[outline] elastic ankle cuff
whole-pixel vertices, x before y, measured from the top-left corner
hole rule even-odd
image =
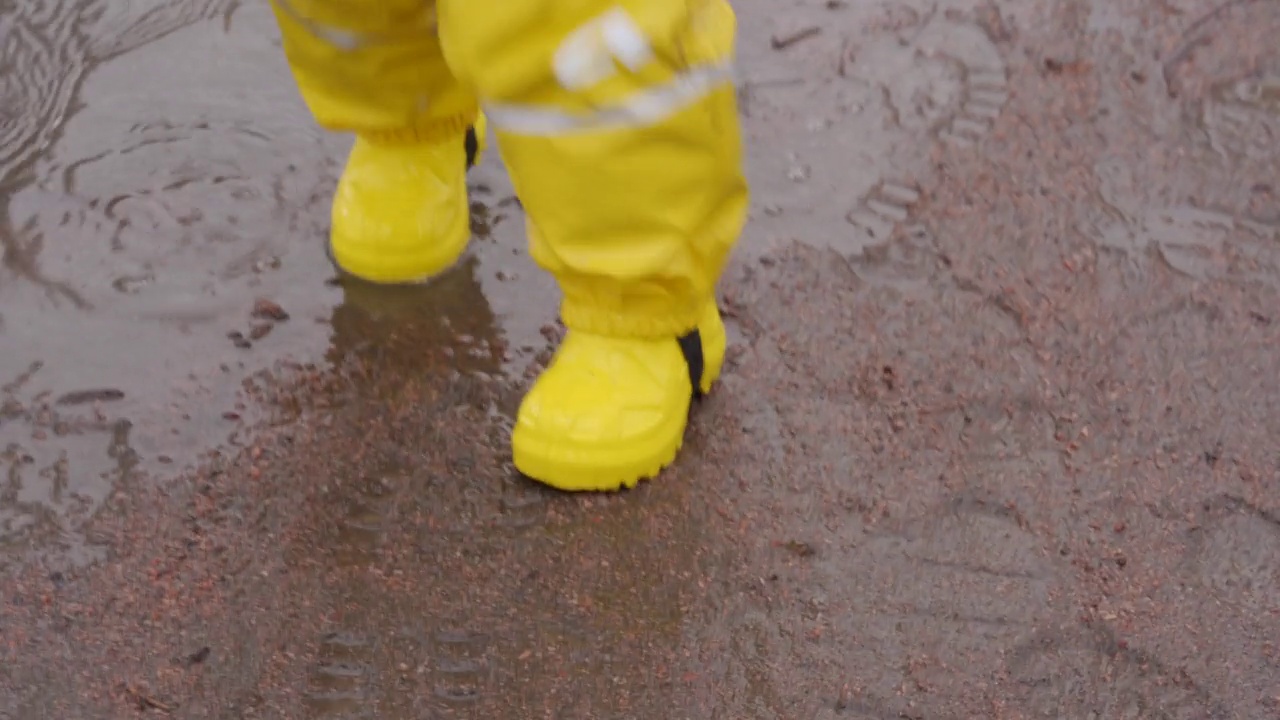
[[[467,129],[476,123],[479,111],[435,120],[408,128],[395,130],[361,131],[357,134],[369,142],[386,145],[409,144],[431,144],[450,141],[461,137]]]
[[[640,308],[627,310],[584,302],[566,301],[561,305],[561,318],[567,328],[603,336],[652,339],[681,337],[697,327],[706,307],[707,301],[693,302],[678,307],[673,304],[665,308],[663,312],[636,312]]]

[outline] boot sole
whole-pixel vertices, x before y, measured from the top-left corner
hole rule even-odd
[[[512,437],[513,460],[517,470],[527,478],[565,492],[613,492],[636,487],[641,481],[654,479],[673,463],[682,448],[694,408],[711,392],[721,375],[727,350],[722,331],[715,336],[716,351],[702,368],[703,376],[696,393],[692,395],[677,432],[673,427],[659,428],[648,437],[629,443],[624,447],[566,447],[564,440],[530,437],[517,428]],[[641,453],[634,450],[637,446],[647,449]]]
[[[576,448],[564,453],[544,452],[549,449],[563,449],[564,445],[516,434],[512,441],[514,463],[521,474],[537,482],[565,492],[613,492],[636,487],[641,481],[653,479],[673,463],[682,447],[686,426],[672,439],[669,432],[658,440],[645,443],[646,449],[642,452],[632,452],[633,456],[619,463],[616,451],[597,448]]]
[[[566,448],[564,443],[529,437],[517,430],[512,437],[513,460],[518,471],[527,478],[564,492],[615,492],[635,488],[640,482],[654,479],[674,463],[680,452],[695,408],[702,398],[693,398],[685,413],[686,419],[676,434],[668,429],[638,443],[646,451],[625,453],[630,456],[619,462],[620,448],[568,448],[569,452],[545,452],[549,448]],[[718,378],[713,378],[706,386],[702,397],[708,396]],[[630,443],[629,448],[635,448],[637,443]]]

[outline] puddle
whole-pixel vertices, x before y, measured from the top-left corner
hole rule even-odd
[[[440,381],[429,381],[408,390],[416,395],[408,407],[392,402],[397,418],[369,419],[366,444],[353,454],[336,446],[332,457],[307,462],[307,470],[324,473],[323,487],[302,512],[315,514],[286,551],[309,571],[293,575],[284,593],[308,598],[307,620],[296,620],[290,643],[306,670],[302,704],[309,718],[386,717],[571,717],[654,717],[670,693],[687,606],[703,591],[705,555],[711,550],[698,505],[685,490],[661,493],[644,490],[617,497],[571,500],[521,480],[505,462],[505,421],[488,413],[486,392],[440,392]],[[338,416],[354,422],[368,411],[352,407]],[[480,386],[484,382],[471,376],[448,384]]]
[[[220,2],[165,3],[136,0],[98,11],[36,2],[0,11],[0,28],[7,30],[3,61],[5,112],[0,128],[0,187],[8,188],[0,214],[4,258],[0,273],[0,383],[6,410],[0,420],[1,496],[15,498],[0,509],[0,548],[54,544],[84,555],[82,523],[139,474],[168,475],[190,466],[256,419],[243,383],[287,364],[338,363],[355,353],[402,354],[401,371],[414,373],[420,354],[446,353],[459,371],[517,375],[549,343],[540,330],[555,315],[555,286],[528,262],[513,193],[494,156],[473,174],[477,239],[466,263],[434,284],[419,288],[384,290],[337,278],[324,253],[329,201],[350,140],[318,130],[301,104],[280,52],[269,8]],[[211,58],[210,62],[174,63],[174,57]],[[396,343],[396,338],[415,338],[417,349]]]
[[[195,465],[206,450],[242,441],[240,429],[257,418],[244,386],[265,371],[376,356],[380,365],[408,373],[453,364],[453,371],[517,377],[546,349],[557,296],[551,279],[527,261],[518,207],[494,153],[473,176],[477,237],[466,264],[428,287],[389,290],[336,279],[323,251],[330,196],[349,140],[317,129],[296,95],[267,7],[223,1],[185,2],[133,1],[75,11],[52,3],[25,3],[0,15],[18,42],[6,45],[4,92],[24,114],[4,123],[3,187],[11,189],[1,210],[0,338],[11,349],[0,360],[8,412],[0,429],[10,495],[22,500],[0,511],[0,542],[11,548],[54,539],[64,550],[85,545],[81,526],[119,489],[145,475],[167,475]],[[865,32],[844,49],[843,73],[802,87],[763,76],[786,71],[785,54],[766,51],[747,56],[749,134],[794,127],[786,169],[764,153],[752,169],[753,181],[781,224],[800,213],[810,217],[804,242],[862,260],[867,276],[918,280],[930,274],[935,254],[929,229],[911,219],[920,197],[913,177],[926,170],[928,151],[916,147],[918,134],[968,147],[979,141],[1007,99],[1002,61],[991,42],[968,15],[978,3],[906,3],[891,7],[809,11],[852,28],[897,23],[892,34]],[[766,217],[743,243],[740,255],[749,260],[781,226]],[[841,39],[824,35],[787,52],[803,57]],[[93,403],[57,405],[64,394],[110,391]],[[254,311],[262,300],[282,309],[288,320],[273,320]],[[861,175],[827,158],[865,156]],[[808,117],[791,112],[798,92],[805,97]],[[747,17],[747,38],[770,29]],[[174,63],[173,57],[214,58],[208,63]]]
[[[83,546],[82,520],[108,505],[112,494],[139,477],[176,474],[219,445],[243,443],[242,428],[258,419],[245,387],[261,375],[317,363],[329,367],[361,356],[398,372],[427,372],[429,367],[519,379],[548,347],[557,294],[551,279],[527,261],[518,206],[494,153],[473,175],[476,240],[464,265],[425,288],[384,289],[336,279],[323,251],[330,198],[349,140],[317,129],[296,95],[267,6],[222,0],[182,2],[134,0],[74,10],[49,1],[1,11],[0,20],[19,42],[6,45],[4,97],[18,97],[24,114],[4,123],[3,187],[10,189],[0,213],[5,254],[0,286],[0,339],[15,351],[0,356],[0,375],[9,409],[0,430],[9,476],[6,492],[23,500],[0,511],[0,543],[10,548],[55,538],[63,549]],[[783,135],[788,141],[752,156],[751,179],[764,208],[740,248],[739,264],[792,240],[836,251],[872,282],[921,283],[939,267],[932,230],[914,219],[934,148],[974,153],[1008,100],[1003,59],[976,16],[981,2],[903,2],[890,5],[806,8],[793,19],[844,27],[780,51],[768,50],[772,22],[753,13],[744,17],[744,60],[748,136]],[[53,402],[64,394],[110,390],[110,400],[67,406]],[[823,78],[808,77],[815,53],[830,53],[840,65]],[[288,320],[273,320],[254,311],[263,299],[282,309]],[[121,469],[114,447],[127,442],[128,469]],[[174,57],[212,58],[208,63],[174,63]],[[801,215],[806,236],[792,237]]]

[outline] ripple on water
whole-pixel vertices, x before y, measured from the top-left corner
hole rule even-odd
[[[5,466],[24,501],[5,520],[0,546],[11,545],[41,522],[74,544],[88,532],[79,518],[92,516],[126,480],[116,464],[117,430],[126,429],[130,472],[177,470],[234,433],[245,410],[241,380],[283,358],[340,363],[365,344],[377,344],[377,357],[403,355],[405,372],[432,371],[423,349],[456,371],[491,366],[502,349],[489,302],[503,314],[503,327],[520,326],[507,362],[523,363],[547,342],[538,329],[554,314],[555,287],[545,274],[511,271],[523,240],[520,223],[505,220],[519,209],[505,200],[477,233],[475,259],[434,284],[400,293],[363,292],[357,283],[331,284],[334,273],[323,251],[332,190],[350,140],[320,131],[303,105],[278,45],[278,34],[267,3],[114,1],[108,6],[81,4],[73,20],[52,13],[71,38],[92,39],[85,61],[40,60],[57,79],[88,65],[92,72],[73,82],[76,112],[62,123],[52,145],[31,148],[0,213],[7,267],[0,271],[0,342],[18,352],[0,353],[0,384],[10,383],[0,433]],[[292,320],[267,324],[251,316],[258,297],[279,304]],[[512,192],[494,157],[475,176],[507,198]],[[118,391],[83,403],[57,405],[58,398],[103,389]],[[46,54],[79,46],[44,43],[32,46]],[[84,498],[75,514],[59,501],[73,495]],[[51,431],[61,421],[86,438]],[[520,509],[536,522],[540,504]],[[20,17],[0,9],[0,23]],[[6,97],[26,87],[4,85]],[[31,129],[48,126],[22,116]],[[216,22],[235,9],[234,22]],[[477,189],[477,204],[491,198]]]
[[[268,7],[245,12],[231,29],[207,25],[179,29],[227,3],[124,3],[101,12],[86,8],[70,19],[38,3],[23,2],[18,13],[0,14],[5,30],[21,28],[4,47],[4,97],[18,96],[21,118],[0,128],[7,184],[14,189],[0,215],[6,266],[0,271],[1,343],[17,351],[0,354],[0,384],[9,383],[1,400],[8,409],[0,426],[0,495],[11,500],[0,519],[0,546],[25,539],[61,537],[72,546],[84,538],[83,521],[105,504],[136,463],[189,462],[233,429],[242,375],[286,355],[321,356],[330,331],[310,319],[329,317],[339,292],[324,283],[333,274],[320,250],[329,193],[340,160],[342,139],[321,134],[302,107],[277,46]],[[77,28],[116,28],[119,54],[81,78]],[[253,333],[251,310],[256,297],[269,297],[299,320],[276,324],[247,351],[227,335]],[[60,407],[58,397],[95,388],[115,389],[124,396]],[[45,129],[57,126],[78,84],[77,113],[61,123],[56,138]],[[193,58],[219,58],[219,63],[189,62]]]
[[[138,458],[130,443],[131,424],[127,420],[110,418],[103,405],[119,397],[114,391],[69,393],[71,400],[86,398],[85,403],[69,403],[42,393],[24,402],[23,391],[37,380],[41,368],[37,363],[16,379],[0,388],[0,550],[23,546],[60,547],[71,552],[72,560],[90,560],[95,554],[82,542],[85,525],[114,489],[130,482]]]
[[[163,320],[210,317],[240,303],[241,291],[251,292],[263,284],[262,276],[278,269],[285,254],[301,240],[318,238],[322,232],[316,212],[328,172],[289,161],[292,127],[256,127],[234,119],[140,124],[112,138],[119,149],[103,150],[85,158],[41,164],[42,183],[17,193],[11,213],[21,241],[39,248],[38,273],[73,286],[86,307]],[[300,157],[323,157],[323,152],[300,150]]]
[[[9,185],[19,170],[52,141],[62,120],[68,112],[75,89],[85,70],[86,60],[82,38],[76,31],[76,16],[56,3],[43,0],[23,0],[12,4],[0,5],[0,97],[0,188]]]
[[[98,0],[84,3],[64,2],[57,0],[25,0],[0,6],[0,96],[0,187],[14,181],[14,175],[54,141],[72,107],[74,95],[87,70],[96,63],[135,49],[187,26],[209,18],[226,17],[228,25],[238,0]]]
[[[95,58],[109,58],[135,49],[200,21],[222,17],[229,26],[233,14],[240,3],[236,0],[99,0],[87,23],[86,34],[90,39],[90,49]]]

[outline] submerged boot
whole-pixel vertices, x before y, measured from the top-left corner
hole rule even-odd
[[[633,487],[641,480],[653,477],[674,460],[683,442],[692,398],[708,392],[721,373],[727,344],[724,325],[715,304],[709,302],[697,329],[686,337],[656,340],[614,338],[570,330],[552,362],[527,395],[520,408],[512,438],[514,464],[524,475],[563,491],[609,491]]]
[[[376,142],[357,136],[333,201],[330,245],[334,262],[344,271],[370,282],[392,284],[423,282],[448,268],[462,255],[470,236],[470,211],[465,180],[466,171],[478,161],[484,142],[484,120],[482,116],[463,138],[441,143]]]

